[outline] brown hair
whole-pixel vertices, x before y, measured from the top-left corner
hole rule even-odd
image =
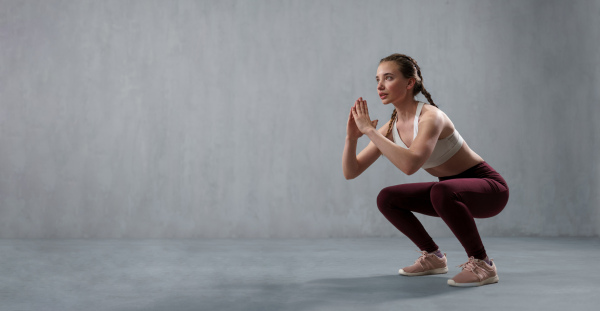
[[[380,60],[380,64],[384,62],[391,61],[395,62],[398,66],[400,71],[405,78],[415,78],[416,82],[413,91],[413,96],[416,96],[418,93],[422,93],[426,98],[429,103],[433,106],[438,107],[433,101],[430,94],[423,85],[423,79],[421,73],[420,68],[415,60],[409,56],[402,54],[395,53]],[[387,132],[386,137],[390,134],[392,129],[392,125],[396,118],[397,111],[394,109],[389,123],[389,127]]]

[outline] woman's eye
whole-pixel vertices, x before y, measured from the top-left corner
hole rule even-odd
[[[386,77],[386,80],[391,81],[392,77],[388,77],[390,76]]]

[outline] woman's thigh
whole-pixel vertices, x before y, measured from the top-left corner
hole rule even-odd
[[[415,183],[403,184],[387,187],[381,190],[378,196],[377,201],[379,207],[382,212],[386,209],[401,209],[408,210],[427,215],[439,217],[432,204],[431,199],[431,188],[438,182],[426,182],[422,183]]]
[[[431,199],[436,208],[442,208],[446,205],[451,208],[452,204],[447,204],[448,200],[455,200],[464,204],[474,218],[485,218],[492,217],[500,213],[504,208],[508,200],[508,189],[499,183],[493,180],[485,178],[461,178],[448,180],[437,182],[431,193]]]

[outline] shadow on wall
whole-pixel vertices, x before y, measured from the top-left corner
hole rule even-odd
[[[288,283],[266,280],[262,282],[246,283],[242,280],[234,284],[221,284],[208,291],[202,291],[196,294],[190,289],[189,295],[174,296],[170,299],[164,300],[152,306],[143,308],[143,310],[232,310],[317,310],[326,307],[365,306],[365,309],[384,303],[406,300],[403,305],[410,304],[409,299],[444,294],[456,289],[452,288],[446,284],[445,279],[449,276],[431,276],[419,278],[406,277],[395,275],[350,278],[333,278],[314,280],[303,283]]]

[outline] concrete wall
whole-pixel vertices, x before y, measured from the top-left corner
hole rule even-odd
[[[406,177],[383,157],[359,178],[348,182],[342,177],[341,160],[348,112],[356,97],[366,97],[372,117],[387,121],[392,110],[378,102],[374,77],[379,59],[397,51],[413,56],[421,65],[424,82],[437,104],[448,114],[470,146],[506,178],[512,193],[505,211],[493,219],[477,220],[482,235],[597,236],[600,232],[600,170],[597,160],[600,154],[600,64],[600,1],[589,1],[87,1],[4,1],[0,1],[0,238],[74,238],[325,237],[402,236],[377,210],[375,199],[380,189],[391,184],[436,180],[423,172]],[[433,236],[446,236],[452,233],[439,218],[420,217]],[[359,148],[368,144],[366,137],[359,141]]]

